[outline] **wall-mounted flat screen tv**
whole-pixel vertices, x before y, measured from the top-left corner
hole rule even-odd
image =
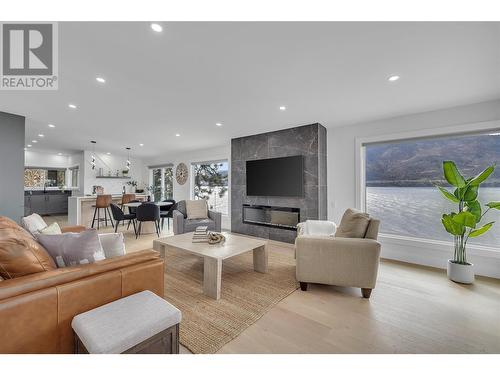
[[[246,162],[246,170],[247,196],[271,196],[294,197],[299,197],[304,195],[304,186],[303,175],[304,163],[302,155],[295,156],[256,160],[250,160]]]

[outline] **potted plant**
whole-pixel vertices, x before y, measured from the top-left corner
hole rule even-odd
[[[138,185],[137,181],[133,180],[127,182],[127,185],[130,185],[132,190],[132,192],[137,192],[137,185]]]
[[[488,179],[495,169],[495,165],[490,166],[476,176],[471,178],[464,178],[453,161],[443,161],[443,170],[446,181],[455,188],[453,193],[442,187],[438,187],[444,197],[454,203],[458,204],[458,211],[447,214],[443,214],[441,220],[444,227],[447,232],[454,236],[454,255],[453,259],[448,260],[447,269],[447,276],[453,281],[466,284],[471,284],[474,280],[474,274],[473,265],[467,261],[466,247],[469,239],[481,236],[489,230],[493,226],[494,222],[489,222],[482,225],[480,223],[487,212],[492,209],[500,210],[500,201],[490,202],[485,205],[486,209],[483,211],[481,204],[478,200],[478,191],[481,184]]]

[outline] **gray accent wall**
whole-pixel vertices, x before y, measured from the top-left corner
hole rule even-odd
[[[285,242],[294,242],[297,232],[289,230],[242,223],[242,204],[262,205],[300,208],[300,217],[302,222],[308,219],[327,219],[327,130],[319,123],[266,133],[232,139],[231,144],[231,231]],[[304,155],[304,197],[255,197],[246,195],[246,160],[252,160],[291,156]]]
[[[25,131],[25,118],[21,116],[0,112],[0,216],[6,216],[18,222],[24,215],[24,153]]]

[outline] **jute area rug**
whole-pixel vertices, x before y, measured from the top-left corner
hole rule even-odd
[[[214,353],[254,323],[276,304],[298,288],[298,283],[295,278],[295,260],[292,252],[285,252],[273,250],[269,245],[269,256],[268,273],[264,274],[253,271],[252,251],[223,261],[221,300],[215,300],[204,295],[202,291],[203,269],[203,258],[170,249],[166,255],[165,286],[165,298],[182,311],[182,321],[180,327],[180,343],[194,353]]]

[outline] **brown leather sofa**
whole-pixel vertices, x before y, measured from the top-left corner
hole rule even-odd
[[[74,353],[74,336],[71,326],[72,319],[75,315],[143,290],[150,290],[163,298],[164,290],[164,262],[154,250],[144,250],[120,257],[101,261],[94,264],[47,270],[0,281],[0,353]],[[0,245],[8,249],[8,245],[24,243],[17,228],[0,229]]]

